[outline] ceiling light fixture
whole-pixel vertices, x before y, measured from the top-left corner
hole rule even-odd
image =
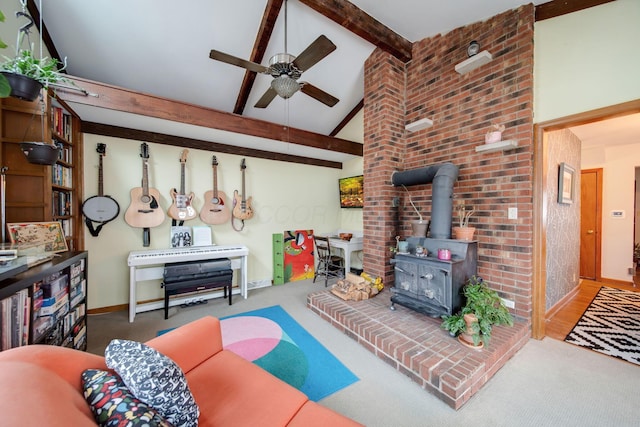
[[[475,55],[479,52],[480,48],[480,47],[479,43],[475,40],[472,40],[467,48],[467,53],[469,57],[471,57]]]
[[[287,99],[294,95],[301,87],[301,84],[286,74],[284,74],[272,80],[271,84],[271,88],[281,97]]]

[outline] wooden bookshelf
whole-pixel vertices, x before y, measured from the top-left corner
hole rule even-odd
[[[84,250],[84,234],[81,209],[83,198],[83,149],[79,118],[67,105],[50,94],[43,92],[44,101],[37,100],[29,102],[11,98],[5,98],[0,101],[0,166],[7,167],[5,203],[6,207],[6,223],[22,223],[52,221],[57,221],[61,223],[70,250]],[[58,161],[52,166],[31,164],[27,161],[20,148],[21,141],[42,141],[52,143],[62,148]]]

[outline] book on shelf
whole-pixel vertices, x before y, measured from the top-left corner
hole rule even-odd
[[[28,293],[28,289],[23,289],[4,299],[0,302],[0,336],[1,349],[3,350],[28,344],[30,320],[30,308],[31,300]]]

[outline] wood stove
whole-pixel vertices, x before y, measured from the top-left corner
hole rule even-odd
[[[395,282],[391,290],[391,310],[395,309],[394,305],[399,304],[433,317],[455,314],[460,309],[463,303],[462,288],[469,278],[477,274],[477,242],[443,239],[411,237],[407,239],[409,246],[409,252],[405,254],[397,254],[390,262],[394,264],[395,276]],[[450,261],[438,259],[438,249],[449,249],[451,257]],[[416,255],[416,249],[419,245],[428,250],[427,256]]]

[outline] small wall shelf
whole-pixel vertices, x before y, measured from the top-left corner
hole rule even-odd
[[[409,132],[415,132],[432,126],[434,122],[430,119],[428,118],[424,118],[411,123],[410,123],[405,126],[405,129]]]
[[[455,67],[455,71],[462,75],[463,75],[475,69],[492,61],[492,55],[489,51],[485,50],[475,55],[470,57],[464,61],[459,63]]]
[[[498,142],[476,146],[475,151],[481,153],[489,153],[499,151],[505,151],[514,149],[518,147],[518,142],[515,140],[505,140]]]

